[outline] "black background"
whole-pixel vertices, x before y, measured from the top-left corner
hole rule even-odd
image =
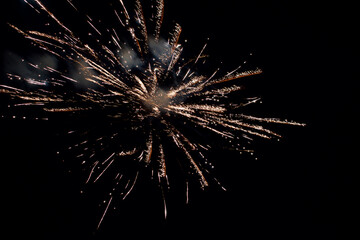
[[[54,154],[56,139],[52,134],[53,126],[47,122],[1,119],[1,169],[5,178],[2,195],[7,201],[3,206],[9,229],[14,238],[31,237],[42,239],[119,239],[127,237],[159,238],[171,239],[178,237],[194,238],[199,237],[204,239],[218,236],[222,238],[253,239],[275,238],[280,239],[334,239],[340,229],[342,236],[354,227],[349,218],[355,215],[353,208],[355,191],[353,182],[356,174],[354,163],[357,159],[356,138],[359,132],[357,116],[358,111],[357,84],[358,77],[359,37],[357,33],[359,19],[356,15],[355,6],[348,1],[334,2],[320,1],[243,1],[167,0],[165,4],[165,21],[177,21],[183,28],[183,39],[190,40],[186,47],[198,54],[206,39],[210,38],[208,52],[212,58],[220,59],[225,67],[231,70],[247,58],[249,53],[254,53],[250,60],[265,71],[258,82],[257,95],[263,97],[263,103],[257,110],[267,116],[291,119],[306,123],[306,127],[282,127],[277,129],[284,135],[284,141],[259,144],[259,161],[233,154],[214,153],[217,176],[226,188],[226,192],[213,188],[203,191],[194,191],[186,206],[183,189],[175,190],[168,199],[168,218],[164,221],[162,204],[155,187],[143,181],[126,200],[119,204],[119,212],[109,213],[99,230],[95,230],[101,210],[90,196],[80,196],[81,183],[77,174],[69,172]],[[13,52],[28,54],[28,42],[9,28],[5,22],[18,23],[30,28],[39,20],[27,17],[32,10],[19,0],[1,2],[2,53]],[[91,11],[97,10],[101,12],[101,6],[109,1],[92,1],[86,6],[83,1],[79,1]],[[58,6],[53,11],[60,17],[73,16]],[[6,58],[2,57],[2,64],[6,65]],[[2,106],[8,105],[2,100]]]

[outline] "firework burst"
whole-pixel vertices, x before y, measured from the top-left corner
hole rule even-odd
[[[251,141],[256,137],[268,139],[282,137],[261,124],[263,123],[302,125],[298,123],[271,118],[262,118],[244,114],[240,109],[257,102],[260,98],[244,98],[240,100],[233,97],[235,93],[244,90],[239,83],[239,79],[262,73],[260,69],[241,71],[240,67],[219,77],[219,69],[209,74],[200,74],[196,67],[204,61],[207,44],[191,59],[182,59],[183,47],[179,42],[182,29],[179,24],[174,24],[173,29],[166,37],[162,32],[164,13],[164,0],[153,0],[150,6],[145,9],[139,0],[135,0],[131,9],[121,0],[114,2],[113,15],[118,27],[98,27],[99,23],[85,13],[84,20],[89,31],[86,39],[80,37],[67,26],[40,0],[29,1],[23,0],[38,14],[47,16],[51,21],[48,25],[58,31],[48,31],[24,30],[10,23],[9,26],[51,56],[71,67],[66,68],[42,63],[25,62],[34,73],[42,73],[34,77],[8,72],[9,79],[23,82],[32,87],[23,88],[8,84],[0,86],[0,92],[12,97],[11,109],[21,109],[22,114],[32,116],[36,113],[36,119],[70,119],[75,124],[66,133],[77,141],[67,147],[67,151],[75,155],[88,170],[85,183],[96,182],[105,175],[111,175],[114,185],[100,221],[100,225],[115,195],[125,199],[133,188],[138,178],[140,168],[147,168],[164,193],[169,184],[167,166],[173,154],[179,154],[183,156],[179,164],[187,176],[185,180],[187,187],[189,179],[195,179],[203,189],[212,182],[219,183],[210,173],[211,164],[206,157],[206,153],[211,147],[209,137],[222,139],[222,143],[238,151],[253,152],[243,145],[244,140]],[[70,7],[80,14],[80,10],[71,0],[67,0]],[[90,119],[92,124],[84,126],[75,123]],[[149,18],[145,14],[145,10],[149,11]],[[167,211],[164,198],[165,216]],[[124,168],[124,162],[130,163]]]

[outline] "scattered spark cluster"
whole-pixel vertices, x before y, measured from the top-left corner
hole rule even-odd
[[[77,126],[67,132],[70,137],[76,134],[78,141],[66,150],[75,152],[88,171],[85,183],[96,182],[105,175],[112,174],[114,188],[123,199],[131,192],[139,176],[139,167],[129,173],[123,170],[121,163],[127,161],[133,162],[150,170],[154,179],[164,192],[169,183],[167,166],[173,154],[181,155],[182,159],[179,164],[185,173],[197,181],[202,189],[209,185],[209,177],[214,182],[219,182],[210,175],[211,162],[206,159],[206,152],[212,147],[207,138],[220,138],[222,144],[229,146],[237,151],[252,151],[241,144],[242,140],[251,141],[257,137],[268,139],[282,137],[266,127],[261,123],[271,123],[295,125],[303,125],[298,123],[271,118],[261,118],[241,113],[241,109],[258,101],[260,98],[231,98],[234,94],[244,89],[239,83],[239,79],[262,73],[260,69],[241,71],[241,67],[218,77],[219,69],[209,74],[200,74],[196,68],[205,57],[206,44],[194,58],[186,60],[182,57],[184,47],[179,43],[182,27],[177,23],[167,37],[161,32],[164,18],[164,0],[152,0],[148,19],[140,0],[135,0],[133,10],[128,10],[122,0],[118,0],[114,6],[113,15],[117,22],[117,27],[97,27],[98,23],[85,13],[84,20],[89,28],[88,39],[82,39],[59,19],[39,0],[30,1],[24,0],[38,14],[43,14],[51,20],[50,27],[60,30],[56,32],[47,32],[32,30],[24,30],[10,23],[9,26],[51,56],[69,64],[77,73],[52,65],[24,62],[35,72],[43,73],[36,76],[24,76],[20,74],[8,73],[8,78],[15,82],[24,82],[31,87],[23,88],[10,84],[0,85],[0,93],[10,96],[12,100],[11,108],[21,108],[23,114],[37,112],[40,119],[49,119],[65,117],[76,119],[92,118],[103,120],[102,126],[95,125],[88,129]],[[115,195],[111,193],[99,224],[101,223]],[[79,8],[70,0],[66,0],[74,11],[80,13]],[[166,215],[166,206],[164,197],[164,207]],[[185,179],[187,187],[189,179]]]

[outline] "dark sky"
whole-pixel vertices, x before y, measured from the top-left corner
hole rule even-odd
[[[139,237],[172,239],[178,237],[207,239],[215,235],[225,239],[335,239],[339,223],[345,223],[347,231],[353,227],[350,221],[344,220],[353,215],[355,169],[357,136],[359,132],[357,117],[358,109],[358,88],[359,36],[356,32],[359,21],[354,2],[344,0],[339,3],[324,1],[253,1],[243,1],[167,0],[164,22],[178,22],[183,28],[183,39],[188,39],[188,50],[197,53],[209,37],[208,55],[224,63],[222,67],[232,69],[245,60],[250,52],[252,64],[263,69],[263,74],[256,86],[256,94],[263,97],[263,105],[257,110],[269,116],[290,119],[308,124],[304,128],[289,126],[277,128],[284,138],[281,142],[270,142],[258,144],[260,159],[256,161],[231,154],[215,154],[217,166],[216,174],[229,191],[223,192],[215,188],[204,191],[194,191],[189,204],[185,205],[183,191],[172,193],[168,200],[168,220],[164,220],[161,202],[153,188],[145,183],[139,186],[129,198],[121,204],[119,213],[108,215],[99,231],[94,231],[99,213],[95,201],[88,197],[79,197],[80,184],[78,175],[66,173],[66,167],[56,160],[54,152],[56,142],[51,124],[31,121],[0,119],[2,169],[6,177],[3,197],[8,200],[5,206],[10,211],[6,220],[10,225],[10,230],[15,236],[42,239],[121,239],[131,235],[135,240]],[[6,54],[10,52],[27,55],[31,54],[26,41],[9,29],[6,21],[30,28],[41,21],[32,17],[30,8],[19,0],[8,0],[1,3],[2,29],[2,74],[7,63]],[[107,14],[100,5],[110,1],[79,1],[83,7],[100,15]],[[59,17],[72,19],[75,15],[64,11],[60,4],[54,10]],[[4,99],[0,106],[7,106]],[[335,217],[340,212],[342,217]]]

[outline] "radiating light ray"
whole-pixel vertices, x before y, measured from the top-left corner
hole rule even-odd
[[[112,201],[113,197],[111,196],[103,213],[99,222],[97,226],[97,229],[99,229],[102,222],[107,212]]]
[[[40,14],[40,11],[37,9],[30,3],[26,0],[23,1],[27,4],[34,10],[39,14]]]
[[[156,0],[156,6],[155,23],[156,23],[155,28],[154,36],[156,41],[158,41],[160,36],[160,31],[162,24],[164,16],[164,0]]]

